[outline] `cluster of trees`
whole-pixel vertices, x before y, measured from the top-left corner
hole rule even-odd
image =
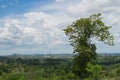
[[[0,60],[0,67],[0,80],[82,80],[74,74],[72,70],[73,70],[73,58],[41,58],[37,59],[33,58],[29,59],[17,58],[2,58],[4,59]],[[115,80],[119,80],[120,78],[120,63],[114,64],[111,64],[111,62],[114,63],[116,60],[119,61],[120,61],[120,56],[98,56],[97,59],[99,62],[93,65],[94,64],[90,64],[92,63],[87,64],[87,66],[86,70],[90,72],[89,77],[85,79],[88,80],[90,80],[94,78],[96,78],[98,80],[104,80],[109,78],[111,80],[111,79]],[[106,62],[109,60],[112,61],[110,62]],[[37,64],[32,64],[35,62]],[[104,65],[103,63],[104,61]]]
[[[6,58],[6,57],[2,59],[1,58],[0,63],[3,63],[1,64],[0,65],[0,80],[62,80],[60,79],[66,76],[68,76],[64,74],[67,74],[71,72],[69,72],[72,68],[71,59],[67,58],[66,59],[60,58],[43,58],[37,59],[33,58],[29,59],[15,58]],[[69,77],[70,75],[70,74],[68,75]]]

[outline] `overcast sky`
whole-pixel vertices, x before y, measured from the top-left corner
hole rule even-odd
[[[63,30],[66,26],[70,24],[75,20],[83,17],[87,17],[93,14],[97,13],[101,13],[103,17],[103,21],[108,25],[112,27],[110,31],[114,36],[115,40],[114,39],[115,45],[113,48],[102,43],[96,42],[97,48],[97,52],[100,53],[119,53],[120,51],[120,0],[70,0],[0,0],[0,54],[6,55],[7,54],[37,54],[46,53],[72,53],[72,48],[69,44],[68,39],[64,33]]]

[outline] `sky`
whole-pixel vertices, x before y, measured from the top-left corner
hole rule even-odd
[[[80,18],[87,17],[93,14],[101,13],[103,18],[104,23],[112,27],[110,30],[111,34],[113,35],[115,39],[114,40],[115,46],[109,46],[105,44],[100,42],[96,42],[97,48],[97,52],[100,53],[120,53],[120,15],[119,17],[120,9],[120,0],[114,0],[116,1],[108,0],[81,0],[0,0],[0,55],[19,54],[43,54],[41,53],[48,54],[71,53],[73,52],[73,48],[69,43],[68,37],[64,34],[63,29],[74,21]]]

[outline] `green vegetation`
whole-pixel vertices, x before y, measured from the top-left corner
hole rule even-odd
[[[90,17],[86,18],[81,18],[77,20],[70,25],[65,29],[64,30],[66,35],[70,37],[69,38],[70,42],[74,49],[74,53],[76,53],[75,58],[74,56],[73,68],[73,72],[75,75],[76,76],[80,78],[80,79],[84,79],[93,76],[91,77],[96,77],[94,78],[92,79],[98,80],[97,77],[98,74],[101,69],[99,65],[95,65],[96,61],[96,57],[97,53],[96,52],[96,48],[95,44],[92,39],[94,39],[95,37],[96,40],[104,42],[110,45],[113,45],[113,36],[110,34],[109,29],[111,28],[110,26],[106,26],[102,20],[101,15],[100,13],[92,15]],[[98,73],[96,75],[96,73],[98,69]]]
[[[0,59],[0,80],[61,80],[62,78],[66,78],[68,76],[72,76],[72,73],[68,72],[71,70],[72,63],[71,65],[71,59],[67,58],[66,59],[60,58],[50,58],[46,57],[36,58],[19,58],[21,57],[16,58],[2,57]],[[69,73],[68,75],[64,76],[65,74]],[[68,67],[69,65],[69,69]]]
[[[72,71],[72,63],[73,57],[70,56],[72,55],[68,55],[63,58],[61,57],[53,57],[52,55],[48,57],[39,57],[38,54],[36,59],[35,57],[29,58],[19,56],[16,58],[12,58],[8,56],[2,57],[0,57],[0,80],[79,80]],[[96,80],[120,80],[120,56],[104,55],[100,55],[98,56],[97,57],[98,63],[95,63],[97,64],[93,66],[93,64],[88,64],[87,70],[92,73],[90,77],[85,80],[93,80],[93,77]]]

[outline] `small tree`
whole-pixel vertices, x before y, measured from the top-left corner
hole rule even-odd
[[[83,78],[85,78],[89,76],[89,71],[86,70],[87,64],[90,63],[94,63],[96,59],[96,47],[94,43],[92,42],[95,37],[98,41],[100,41],[104,42],[110,45],[113,45],[113,36],[110,34],[109,29],[111,28],[110,26],[106,26],[102,20],[101,20],[102,18],[100,13],[97,14],[94,14],[89,17],[85,18],[81,18],[77,20],[70,25],[65,29],[64,30],[65,34],[70,37],[69,38],[70,42],[73,47],[74,51],[74,53],[76,53],[75,57],[74,58],[74,62],[73,71],[75,74],[77,76],[82,79]]]

